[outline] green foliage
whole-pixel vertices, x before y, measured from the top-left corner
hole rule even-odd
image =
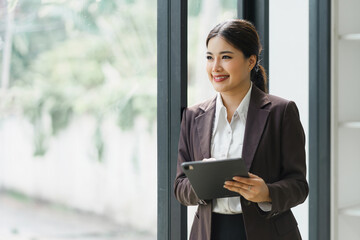
[[[222,7],[225,9],[236,9],[237,7],[237,0],[222,0],[221,3]]]
[[[191,0],[189,1],[188,2],[188,15],[191,17],[198,16],[201,10],[202,0]]]
[[[145,0],[122,1],[108,0],[96,1],[92,0],[74,1],[55,1],[44,3],[40,1],[27,0],[18,2],[16,9],[14,24],[18,30],[13,36],[10,81],[10,92],[15,101],[8,101],[12,107],[17,106],[34,126],[34,139],[35,155],[42,155],[46,153],[48,139],[67,127],[75,117],[83,114],[92,115],[97,122],[94,132],[94,144],[97,150],[98,160],[102,160],[105,149],[101,132],[102,121],[108,115],[116,115],[117,123],[122,130],[132,130],[136,118],[142,117],[148,120],[151,127],[156,118],[156,1],[151,4]]]
[[[45,83],[54,86],[69,88],[91,88],[103,84],[104,78],[101,67],[101,63],[105,61],[111,61],[112,55],[107,48],[102,45],[106,44],[101,43],[101,39],[89,36],[88,38],[85,37],[69,40],[62,43],[50,50],[40,54],[30,67],[31,74],[29,78],[28,78],[23,81],[32,81],[36,78]]]
[[[156,96],[146,95],[142,95],[138,96],[132,96],[128,99],[124,100],[118,107],[118,124],[123,130],[128,130],[133,128],[135,119],[139,116],[143,116],[147,119],[149,123],[149,127],[153,126],[153,124],[156,119]]]
[[[101,126],[102,120],[100,116],[97,119],[97,121],[94,136],[94,143],[96,150],[97,155],[97,159],[100,163],[101,162],[103,161],[103,157],[105,145],[103,139],[101,131]]]
[[[59,103],[49,110],[49,113],[51,117],[51,121],[52,133],[55,135],[62,129],[67,127],[71,119],[72,113],[73,115],[73,110],[70,104],[65,102],[66,103],[62,104],[60,98],[57,103]]]
[[[7,11],[13,11],[18,3],[18,0],[7,0],[8,4]]]
[[[121,106],[118,116],[118,125],[123,129],[132,129],[134,125],[134,120],[137,114],[137,112],[133,104],[133,99],[131,98]]]

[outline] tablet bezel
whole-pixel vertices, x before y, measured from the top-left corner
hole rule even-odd
[[[227,159],[205,161],[201,161],[185,162],[181,164],[183,171],[189,180],[195,192],[199,198],[205,200],[209,200],[217,198],[240,196],[238,193],[234,192],[228,190],[223,187],[225,181],[230,180],[235,176],[248,177],[248,170],[242,158],[233,158]]]

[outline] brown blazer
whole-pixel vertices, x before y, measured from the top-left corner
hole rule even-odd
[[[263,212],[256,203],[251,202],[241,197],[241,203],[248,240],[292,240],[301,239],[296,221],[290,209],[306,200],[309,191],[306,176],[305,147],[305,135],[299,119],[299,114],[295,103],[278,97],[266,94],[253,85],[246,123],[242,156],[250,172],[260,176],[267,183],[272,201],[272,210],[268,212]],[[179,143],[177,173],[174,185],[175,196],[181,204],[188,206],[193,205],[198,205],[191,231],[190,240],[210,240],[212,207],[211,200],[200,200],[196,195],[189,181],[183,172],[180,166],[183,162],[200,160],[211,157],[210,149],[212,130],[214,120],[216,99],[215,98],[186,109],[183,114]]]

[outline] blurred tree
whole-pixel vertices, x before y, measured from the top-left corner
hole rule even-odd
[[[156,2],[141,0],[126,1],[104,0],[85,0],[79,1],[61,0],[51,0],[45,1],[23,0],[18,3],[14,10],[14,16],[11,65],[9,69],[9,94],[2,97],[11,96],[14,100],[4,101],[9,103],[7,109],[13,108],[17,105],[34,126],[34,137],[35,155],[42,155],[46,153],[46,140],[68,126],[72,118],[86,113],[91,115],[95,118],[97,123],[94,132],[94,143],[98,153],[98,158],[101,162],[105,147],[102,142],[101,131],[102,121],[106,115],[117,115],[117,124],[124,130],[132,128],[135,118],[141,116],[149,120],[151,127],[156,118],[156,13]],[[0,27],[1,36],[6,32],[6,28]],[[1,20],[0,26],[6,24],[5,20]]]

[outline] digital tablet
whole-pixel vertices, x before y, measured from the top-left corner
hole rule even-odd
[[[222,198],[226,197],[239,196],[239,194],[228,190],[223,187],[225,181],[230,180],[235,176],[248,177],[248,171],[242,158],[235,158],[233,159],[229,159],[209,161],[200,161],[188,162],[182,163],[181,167],[189,180],[198,197],[204,200],[210,200],[216,198]]]

